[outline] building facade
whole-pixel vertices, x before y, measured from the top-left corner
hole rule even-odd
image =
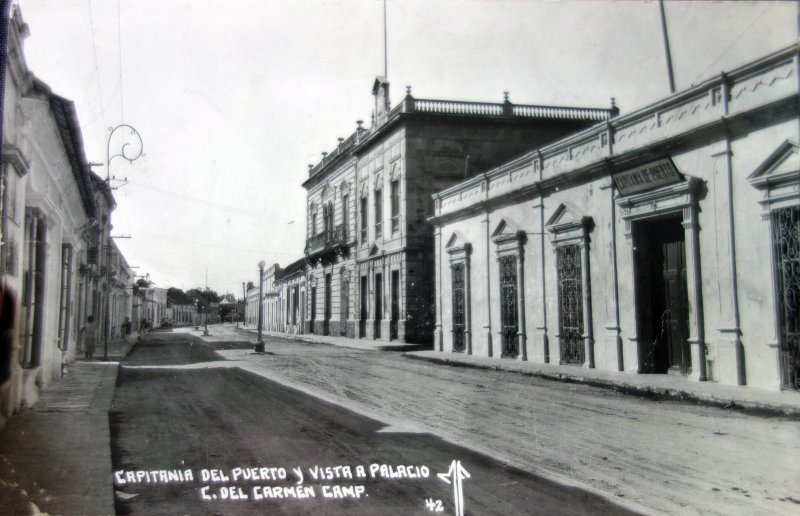
[[[373,86],[375,108],[370,129],[359,126],[316,166],[310,166],[309,177],[303,184],[307,191],[306,293],[304,330],[310,333],[429,344],[433,338],[435,300],[430,286],[434,279],[433,230],[427,219],[434,214],[430,195],[484,169],[502,163],[533,148],[611,117],[617,109],[570,108],[546,106],[514,105],[507,98],[500,104],[414,99],[409,88],[403,101],[392,109],[389,100],[389,83],[379,76]]]
[[[445,353],[464,353],[506,360],[525,360],[642,374],[678,374],[691,379],[775,389],[800,387],[800,274],[800,182],[797,47],[792,46],[625,116],[620,116],[535,150],[435,195],[436,302],[437,308],[435,349]]]
[[[148,320],[152,328],[157,328],[167,315],[168,301],[167,297],[168,289],[157,287],[149,287],[144,290],[143,307],[143,317]]]
[[[246,290],[246,298],[245,321],[245,325],[255,327],[258,323],[258,310],[259,288],[250,282]]]
[[[59,378],[81,349],[80,331],[89,315],[96,314],[102,324],[107,305],[107,253],[102,252],[110,242],[110,216],[114,203],[107,185],[90,172],[83,145],[79,122],[72,102],[55,94],[26,67],[22,43],[29,32],[16,6],[8,23],[8,47],[4,88],[2,166],[0,170],[0,277],[3,293],[3,337],[9,352],[2,357],[0,380],[0,423],[15,412],[22,404],[31,405],[37,401],[40,388]]]
[[[279,321],[280,331],[287,334],[301,334],[306,333],[306,313],[305,305],[307,285],[306,259],[300,259],[283,268],[275,268],[273,291],[278,293],[278,304],[280,308]]]

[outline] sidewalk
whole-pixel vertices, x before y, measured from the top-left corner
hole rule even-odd
[[[800,419],[800,392],[788,391],[770,391],[748,386],[725,385],[713,382],[697,382],[678,375],[654,375],[627,373],[506,359],[481,357],[459,353],[441,353],[418,345],[394,344],[390,342],[317,335],[289,335],[281,333],[265,332],[264,337],[278,337],[308,342],[323,343],[352,348],[391,351],[405,351],[404,357],[445,365],[507,371],[558,381],[585,384],[649,398],[691,402],[771,416],[782,416]],[[255,329],[248,327],[240,329],[255,334]]]
[[[272,332],[262,331],[263,338],[269,337],[284,338],[306,342],[317,343],[330,344],[338,346],[358,349],[380,351],[401,351],[406,352],[430,349],[430,346],[390,341],[363,339],[357,339],[330,335],[326,336],[313,334],[287,334],[279,332]],[[252,333],[255,336],[257,332],[257,328],[239,325],[241,330]]]
[[[115,514],[110,443],[109,413],[117,379],[118,363],[97,361],[89,362],[79,361],[71,364],[65,377],[42,390],[39,401],[33,408],[24,408],[10,419],[0,433],[0,506],[4,514],[34,514],[39,510],[54,514]]]

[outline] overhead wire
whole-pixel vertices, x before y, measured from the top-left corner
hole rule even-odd
[[[292,221],[271,216],[266,216],[262,213],[222,204],[192,196],[175,192],[144,183],[129,179],[127,184],[136,186],[172,197],[199,204],[231,213],[248,216],[272,222],[291,223]]]
[[[104,114],[105,114],[105,108],[102,91],[101,80],[99,69],[99,62],[97,54],[97,48],[96,37],[92,4],[92,0],[87,0],[89,9],[90,27],[91,29],[93,53],[95,64],[95,71],[97,79],[97,84],[101,109],[101,116],[103,120],[103,128],[107,126]]]
[[[117,0],[118,29],[118,49],[119,81],[120,103],[120,121],[125,122],[124,113],[123,79],[122,43],[121,42],[121,0]]]
[[[767,4],[763,11],[754,19],[751,22],[745,29],[741,31],[734,41],[730,44],[712,61],[710,65],[699,74],[697,76],[691,83],[693,85],[704,78],[706,73],[735,45],[745,34],[749,32],[750,28],[764,16],[768,10],[772,8],[772,4]]]

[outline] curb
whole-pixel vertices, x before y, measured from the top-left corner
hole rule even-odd
[[[495,365],[469,363],[443,358],[413,355],[403,353],[403,357],[437,364],[474,369],[493,370],[498,370],[560,382],[580,384],[611,390],[625,394],[650,399],[655,401],[664,400],[692,403],[713,407],[738,411],[746,414],[770,417],[782,417],[800,420],[800,407],[777,405],[762,402],[721,398],[710,395],[705,395],[678,389],[638,385],[622,382],[572,374],[530,370],[530,371],[506,368],[501,366]]]

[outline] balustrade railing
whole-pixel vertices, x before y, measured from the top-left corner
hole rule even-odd
[[[503,115],[503,104],[441,100],[423,99],[414,99],[414,110],[418,112],[449,114],[497,116]]]
[[[347,231],[345,225],[338,225],[332,230],[326,230],[307,239],[305,251],[306,254],[311,254],[321,250],[341,245],[346,245],[347,241]]]
[[[611,110],[599,108],[567,107],[530,105],[515,105],[509,102],[505,103],[495,103],[424,99],[416,99],[412,97],[407,97],[391,110],[379,124],[369,129],[360,129],[344,140],[330,153],[326,154],[318,164],[310,169],[309,176],[313,176],[330,163],[372,134],[381,126],[395,119],[404,113],[414,112],[451,115],[480,116],[509,116],[525,118],[536,118],[603,121],[611,118]]]
[[[569,119],[590,120],[601,121],[609,119],[609,110],[596,108],[583,108],[548,106],[524,105],[513,105],[512,110],[513,115],[528,118],[550,118]]]

